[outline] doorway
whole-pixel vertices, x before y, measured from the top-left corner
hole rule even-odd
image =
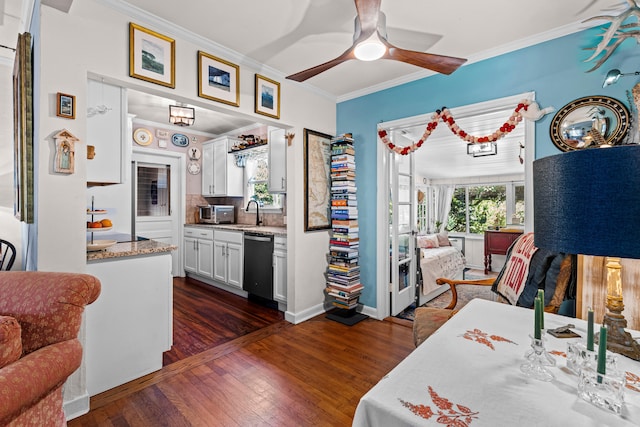
[[[132,213],[132,235],[140,235],[167,244],[175,245],[178,249],[171,252],[172,256],[172,273],[174,277],[181,275],[183,261],[182,226],[185,221],[185,185],[184,178],[186,171],[186,158],[184,153],[134,148],[132,156]]]
[[[394,182],[402,180],[402,174],[395,166],[394,157],[406,157],[417,156],[427,150],[421,149],[407,156],[401,156],[391,152],[382,144],[378,144],[377,157],[378,178],[377,211],[377,280],[376,307],[378,319],[386,317],[409,300],[399,294],[401,275],[392,272],[400,269],[403,261],[400,257],[393,257],[389,263],[390,248],[400,247],[400,237],[407,233],[402,227],[392,227],[394,209],[389,208],[393,206]],[[506,110],[507,116],[522,99],[535,99],[535,93],[529,92],[513,96],[451,109],[451,113],[462,127],[480,135],[491,133],[497,127],[486,118],[496,115],[504,122]],[[523,147],[525,194],[525,231],[531,231],[533,227],[533,192],[532,167],[535,151],[535,122],[524,120],[519,128],[523,132],[520,136]],[[380,130],[385,128],[395,145],[404,146],[419,139],[427,123],[431,121],[432,113],[421,115],[378,124]],[[415,230],[417,212],[415,180],[421,173],[415,165],[422,163],[416,157],[409,161],[414,166],[409,167],[411,178],[408,185],[411,189],[411,203],[410,228]],[[436,132],[441,132],[450,138],[453,134],[441,123],[438,129],[424,145],[426,147],[437,139]],[[438,162],[450,160],[454,149],[448,148],[441,153],[441,160],[432,157],[431,161]],[[518,162],[518,152],[520,145],[509,140],[505,147],[516,150],[513,161]],[[465,143],[455,136],[450,139],[452,144],[465,150]],[[415,129],[422,129],[416,137],[410,134]]]

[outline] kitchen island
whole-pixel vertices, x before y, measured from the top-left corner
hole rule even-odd
[[[100,279],[103,291],[97,301],[86,309],[86,336],[85,355],[87,392],[92,396],[162,368],[162,353],[170,349],[172,345],[172,315],[173,293],[171,252],[177,247],[152,240],[117,243],[104,250],[87,253],[87,265],[86,272]]]

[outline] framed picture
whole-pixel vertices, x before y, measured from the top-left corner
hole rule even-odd
[[[304,223],[305,231],[323,230],[331,228],[330,199],[330,186],[331,140],[332,136],[304,128],[304,186],[305,192],[304,203],[305,221]]]
[[[201,51],[198,51],[198,96],[215,101],[220,102],[234,106],[239,106],[239,66]]]
[[[57,95],[57,108],[56,115],[60,117],[71,119],[75,119],[75,96],[71,95],[65,94],[58,92]]]
[[[255,112],[260,114],[278,119],[280,118],[280,83],[257,74],[255,76]]]
[[[130,22],[129,29],[129,54],[130,76],[136,78],[172,88],[175,88],[175,40]]]

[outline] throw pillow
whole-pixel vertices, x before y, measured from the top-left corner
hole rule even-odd
[[[437,236],[433,234],[429,235],[419,236],[417,238],[418,245],[419,247],[424,249],[437,248],[439,247],[438,240]]]
[[[440,247],[449,246],[451,246],[451,243],[448,238],[448,231],[444,231],[437,234],[438,243]]]
[[[0,316],[0,368],[14,362],[20,358],[22,353],[21,330],[20,324],[18,322],[15,318],[7,316]]]
[[[529,264],[533,256],[537,249],[534,245],[534,238],[533,233],[526,233],[519,237],[511,246],[507,252],[507,262],[496,279],[492,288],[493,292],[497,293],[506,299],[512,305],[516,305],[521,294],[524,290],[529,270]]]

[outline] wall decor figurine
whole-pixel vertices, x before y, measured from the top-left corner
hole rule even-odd
[[[55,143],[54,168],[54,172],[59,173],[70,174],[74,174],[75,154],[75,143],[80,140],[64,128],[63,130],[53,136]]]

